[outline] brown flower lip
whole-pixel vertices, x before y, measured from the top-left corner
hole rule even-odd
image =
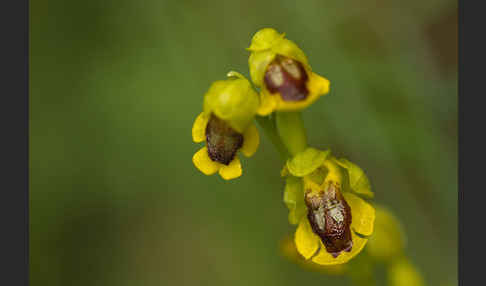
[[[233,160],[235,156],[238,149],[242,147],[243,141],[243,135],[239,133],[233,129],[224,121],[212,114],[205,129],[207,146],[208,150],[208,154],[211,160],[227,165]]]
[[[335,258],[343,251],[350,252],[353,245],[350,227],[352,219],[351,210],[349,206],[340,192],[337,185],[330,183],[326,190],[322,190],[317,194],[313,194],[308,191],[305,195],[305,202],[309,210],[307,216],[314,233],[318,235],[323,243],[327,251]]]
[[[301,62],[299,62],[290,58],[279,55],[277,55],[275,59],[269,64],[265,73],[264,80],[267,89],[273,94],[279,92],[283,101],[300,101],[305,100],[309,93],[309,92],[306,86],[308,76]]]

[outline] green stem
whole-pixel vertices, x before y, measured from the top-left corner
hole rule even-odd
[[[284,145],[280,138],[276,129],[274,120],[272,120],[271,116],[272,115],[264,117],[260,116],[255,116],[256,120],[261,127],[264,131],[266,135],[270,140],[282,157],[285,162],[290,156],[289,152]]]
[[[279,135],[283,143],[289,151],[292,156],[294,156],[298,153],[304,151],[307,147],[307,138],[305,129],[303,123],[301,112],[276,112],[276,128]]]

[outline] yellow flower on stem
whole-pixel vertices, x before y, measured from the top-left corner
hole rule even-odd
[[[259,144],[259,137],[257,129],[252,121],[258,107],[259,100],[257,94],[253,91],[249,82],[241,75],[235,72],[230,72],[228,80],[214,82],[204,97],[204,111],[196,119],[193,125],[192,132],[193,141],[197,143],[205,141],[207,145],[194,154],[192,160],[195,166],[204,174],[211,175],[218,172],[224,180],[229,180],[241,176],[242,172],[241,163],[237,155],[238,150],[249,158],[255,153]]]
[[[339,160],[331,156],[329,151],[322,151],[312,148],[307,149],[288,160],[282,172],[288,178],[284,194],[284,201],[289,209],[289,223],[298,225],[294,239],[298,252],[305,258],[322,265],[334,265],[346,263],[362,251],[373,231],[375,216],[375,209],[361,197],[371,197],[372,193],[367,179],[363,179],[364,173],[361,169],[349,161]]]
[[[247,48],[251,53],[249,59],[249,66],[251,78],[253,82],[256,86],[261,88],[260,96],[261,102],[258,114],[264,116],[269,114],[276,110],[281,111],[297,111],[305,108],[314,102],[321,96],[329,92],[330,81],[325,78],[318,75],[312,71],[305,54],[295,43],[285,38],[285,34],[279,34],[276,30],[269,28],[265,28],[258,31],[253,37],[249,48]]]

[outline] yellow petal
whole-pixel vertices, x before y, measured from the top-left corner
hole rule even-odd
[[[220,169],[222,164],[212,161],[209,156],[207,151],[207,147],[202,147],[199,151],[195,153],[192,159],[195,166],[203,173],[207,175],[211,175],[215,173]]]
[[[264,89],[261,93],[260,98],[261,102],[258,110],[257,111],[258,115],[262,116],[266,116],[273,112],[275,110],[276,106],[276,101],[277,97],[270,94]]]
[[[205,132],[206,127],[209,119],[209,116],[203,112],[201,112],[197,117],[193,125],[192,130],[192,135],[193,141],[197,143],[202,142],[206,139]]]
[[[295,234],[294,240],[298,251],[304,258],[308,259],[314,255],[319,248],[320,240],[318,236],[313,233],[310,225],[306,217],[303,217],[300,222]]]
[[[353,244],[351,252],[341,252],[338,257],[334,258],[332,255],[327,252],[324,245],[321,245],[321,248],[318,254],[314,257],[312,259],[313,262],[323,265],[333,265],[342,264],[347,262],[361,252],[365,245],[366,245],[367,239],[359,237],[352,231],[352,238]]]
[[[223,179],[228,180],[230,180],[238,177],[241,176],[242,172],[241,162],[237,156],[235,156],[235,157],[228,166],[221,164],[221,168],[219,169],[219,173]]]
[[[309,80],[307,84],[308,89],[311,94],[315,94],[320,95],[327,94],[329,91],[330,85],[330,81],[327,79],[315,73],[311,72],[309,72],[310,76],[309,75]]]
[[[362,235],[367,236],[371,235],[373,232],[375,216],[375,209],[368,203],[359,197],[351,193],[347,192],[343,192],[344,197],[351,209],[352,220],[351,227],[353,230]]]
[[[259,144],[259,134],[257,129],[255,125],[254,124],[250,124],[243,134],[243,144],[240,150],[246,157],[250,157],[257,151]]]

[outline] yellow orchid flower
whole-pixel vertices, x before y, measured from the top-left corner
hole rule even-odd
[[[312,71],[305,54],[295,43],[285,38],[285,34],[280,34],[275,30],[271,28],[265,28],[258,31],[253,37],[249,48],[247,48],[251,53],[249,59],[249,66],[251,78],[253,82],[256,86],[261,88],[260,96],[261,102],[258,114],[264,116],[269,114],[276,110],[281,111],[295,111],[305,108],[314,102],[321,96],[329,92],[330,81],[325,78],[318,75]]]
[[[337,159],[331,156],[329,151],[322,151],[312,148],[307,149],[288,160],[282,173],[287,176],[287,182],[284,194],[284,201],[289,209],[289,223],[298,225],[294,239],[298,252],[305,258],[322,265],[334,265],[346,263],[362,251],[373,231],[375,216],[375,210],[370,204],[360,197],[364,194],[368,196],[372,195],[368,180],[359,179],[365,174],[360,168],[349,168],[350,161],[346,167],[342,167],[343,159]]]
[[[193,141],[197,143],[205,141],[207,145],[194,154],[192,160],[195,166],[204,174],[211,175],[218,172],[224,180],[229,180],[241,176],[242,172],[241,163],[237,155],[238,150],[248,157],[255,153],[259,144],[259,137],[257,129],[252,121],[258,107],[258,95],[253,90],[248,80],[236,72],[230,72],[228,80],[214,82],[204,97],[204,111],[196,119],[193,125],[192,132]]]

